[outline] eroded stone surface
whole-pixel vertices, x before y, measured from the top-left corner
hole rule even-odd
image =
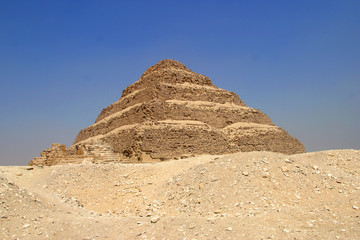
[[[292,137],[284,130],[274,125],[269,117],[259,110],[248,107],[235,93],[221,89],[215,86],[208,77],[189,70],[185,65],[174,60],[163,60],[147,69],[140,79],[126,88],[118,101],[103,109],[94,124],[80,131],[71,147],[63,152],[64,156],[76,157],[67,162],[75,162],[79,159],[90,156],[92,162],[102,162],[97,160],[98,155],[78,150],[95,145],[105,147],[110,155],[114,154],[107,160],[137,162],[156,161],[205,154],[224,154],[242,151],[270,151],[291,154],[305,152],[304,146],[296,138]],[[59,160],[53,160],[48,156],[44,164],[48,165]],[[39,158],[31,162],[36,165],[45,160]],[[61,151],[53,149],[54,154],[58,155]]]

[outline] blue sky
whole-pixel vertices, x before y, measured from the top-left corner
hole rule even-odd
[[[71,145],[78,132],[94,122],[101,109],[117,100],[125,87],[136,81],[147,68],[165,58],[178,60],[194,71],[209,76],[218,87],[235,92],[248,106],[262,110],[278,125],[303,142],[308,151],[348,148],[360,149],[360,45],[360,1],[306,0],[283,1],[279,0],[225,1],[198,0],[166,1],[80,1],[20,1],[0,0],[0,165],[24,165],[52,143],[57,142]]]

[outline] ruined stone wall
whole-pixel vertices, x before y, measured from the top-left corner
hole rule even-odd
[[[62,144],[53,143],[50,149],[45,150],[41,153],[41,157],[36,157],[30,161],[28,165],[47,166],[67,164],[92,163],[98,163],[121,162],[129,162],[128,159],[124,158],[123,155],[114,152],[108,145],[103,143],[99,141],[95,141],[88,144],[79,144],[66,149],[66,146]]]

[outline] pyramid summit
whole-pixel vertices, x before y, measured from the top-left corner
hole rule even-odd
[[[274,125],[270,118],[259,110],[248,107],[235,93],[216,87],[208,77],[194,72],[178,61],[165,59],[148,68],[139,79],[124,90],[120,99],[102,110],[94,124],[80,131],[73,144],[67,149],[62,145],[55,145],[41,154],[42,158],[35,158],[29,165],[50,165],[63,163],[88,161],[97,162],[149,162],[180,158],[196,155],[207,154],[224,154],[242,151],[268,151],[292,154],[305,152],[304,146],[296,138],[292,137],[284,130]]]
[[[192,101],[197,100],[201,100],[211,102],[218,102],[222,103],[235,101],[228,98],[236,98],[238,104],[243,104],[239,97],[235,94],[230,92],[219,94],[220,93],[214,94],[214,89],[222,90],[213,85],[213,84],[209,78],[201,74],[196,73],[185,67],[185,65],[175,60],[168,60],[166,59],[147,69],[139,79],[139,80],[129,86],[124,90],[120,99],[116,102],[103,109],[96,121],[96,122],[113,113],[130,106],[140,103],[157,100],[161,101],[174,99],[181,100],[188,100]],[[201,97],[197,91],[198,90],[206,90],[204,87],[212,87],[203,93],[209,93]],[[219,99],[220,96],[223,99]]]

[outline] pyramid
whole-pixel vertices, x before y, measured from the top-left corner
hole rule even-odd
[[[75,140],[74,145],[100,140],[111,146],[114,151],[121,154],[133,161],[160,160],[175,158],[179,158],[190,155],[211,154],[222,154],[240,151],[268,151],[279,152],[288,154],[301,153],[305,151],[304,147],[296,138],[292,137],[284,130],[274,125],[269,117],[259,110],[248,107],[235,93],[221,89],[215,86],[209,78],[201,74],[196,73],[187,68],[184,64],[174,60],[163,60],[146,70],[139,80],[129,86],[124,90],[120,99],[102,110],[94,124],[80,131]]]
[[[80,131],[73,144],[67,150],[64,145],[54,144],[50,149],[43,151],[40,158],[35,158],[29,165],[49,165],[80,162],[89,158],[93,162],[115,161],[122,162],[148,162],[182,158],[205,154],[225,154],[242,151],[268,151],[292,154],[305,152],[303,144],[284,130],[274,125],[270,118],[259,110],[248,107],[235,93],[216,87],[208,77],[194,72],[178,61],[166,59],[147,69],[139,79],[124,90],[120,99],[102,110],[94,124]]]

